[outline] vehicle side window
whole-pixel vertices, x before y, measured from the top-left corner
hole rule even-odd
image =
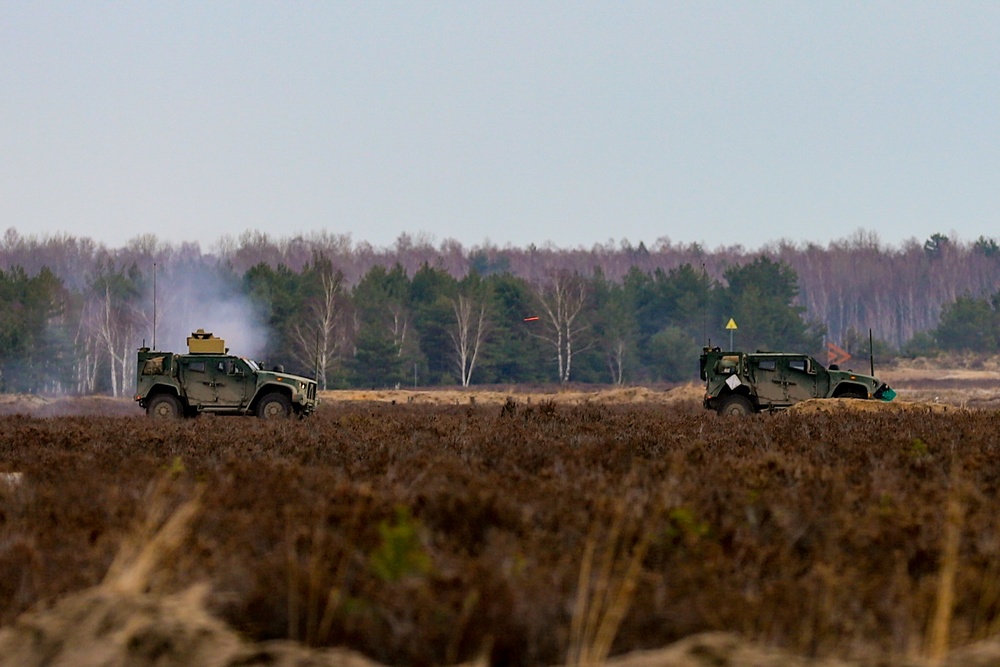
[[[164,370],[164,361],[165,357],[161,356],[148,359],[144,363],[142,371],[142,375],[153,375],[162,374]]]
[[[204,361],[199,361],[195,362],[192,362],[188,365],[189,371],[202,373],[206,372],[206,365]]]
[[[789,368],[796,371],[805,372],[807,371],[807,364],[806,360],[802,359],[794,359],[789,361]]]
[[[727,374],[727,375],[736,373],[739,363],[739,356],[733,355],[723,356],[716,364],[715,371],[720,374]]]
[[[758,365],[759,369],[765,371],[776,371],[776,361],[772,359],[759,360]]]

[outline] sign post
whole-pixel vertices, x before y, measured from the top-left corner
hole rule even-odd
[[[736,323],[733,318],[730,318],[725,328],[730,331],[730,351],[734,350],[733,345],[733,332],[738,328]]]

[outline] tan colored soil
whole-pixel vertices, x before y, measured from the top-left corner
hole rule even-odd
[[[675,405],[681,403],[698,404],[702,400],[703,388],[700,383],[689,383],[665,390],[636,386],[592,389],[535,389],[512,387],[507,390],[470,388],[462,389],[335,390],[319,392],[322,404],[329,406],[345,402],[372,402],[419,405],[502,405],[509,400],[522,404],[549,402],[562,405],[583,405],[597,403]],[[938,411],[945,408],[1000,409],[1000,370],[991,364],[982,368],[937,368],[922,360],[876,370],[877,375],[897,391],[898,397],[890,403],[863,401],[808,401],[795,408],[802,412],[826,411],[845,408],[868,410],[904,410],[919,409]],[[115,398],[103,396],[64,397],[0,394],[0,414],[27,414],[46,417],[76,415],[138,416],[143,413],[131,398]]]
[[[931,413],[952,412],[962,410],[963,406],[946,403],[922,401],[910,401],[897,399],[891,402],[857,399],[814,399],[804,401],[789,408],[788,412],[794,414],[834,413],[840,411],[889,412],[924,412]]]
[[[461,390],[452,389],[432,390],[344,390],[319,392],[321,401],[331,403],[350,401],[368,401],[423,405],[502,405],[509,399],[522,403],[539,403],[549,401],[559,404],[572,405],[581,405],[589,403],[650,403],[667,404],[679,401],[701,400],[702,390],[700,385],[689,384],[664,391],[651,390],[645,387],[624,387],[589,391],[575,390],[528,390],[514,389],[507,391],[469,389]]]

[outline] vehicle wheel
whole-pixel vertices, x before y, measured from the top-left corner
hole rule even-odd
[[[751,415],[754,411],[753,407],[749,399],[741,395],[733,394],[723,399],[718,409],[718,414],[726,416],[735,416],[739,417]]]
[[[171,394],[158,394],[147,404],[147,415],[159,419],[176,419],[183,416],[183,408],[179,399],[175,396]]]
[[[292,410],[291,401],[284,394],[276,393],[271,393],[262,398],[257,407],[257,416],[262,419],[284,419],[290,417]]]
[[[863,399],[867,398],[865,395],[858,391],[853,390],[842,393],[838,398],[855,399]]]

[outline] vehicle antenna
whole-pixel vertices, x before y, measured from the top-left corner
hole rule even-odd
[[[316,336],[316,352],[314,370],[314,379],[319,380],[320,376],[321,361],[320,340],[320,331],[317,327]],[[323,388],[326,389],[325,385]]]
[[[703,336],[708,342],[708,346],[711,347],[711,342],[708,333],[708,307],[707,288],[702,302],[703,312]],[[702,262],[702,266],[703,280],[707,286],[707,274],[705,262]]]
[[[870,356],[870,375],[873,376],[875,375],[874,370],[874,360],[873,343],[872,330],[870,327],[869,332]]]
[[[157,290],[156,286],[157,270],[157,265],[155,261],[153,264],[153,315],[152,338],[152,349],[157,350],[156,343],[157,313]]]

